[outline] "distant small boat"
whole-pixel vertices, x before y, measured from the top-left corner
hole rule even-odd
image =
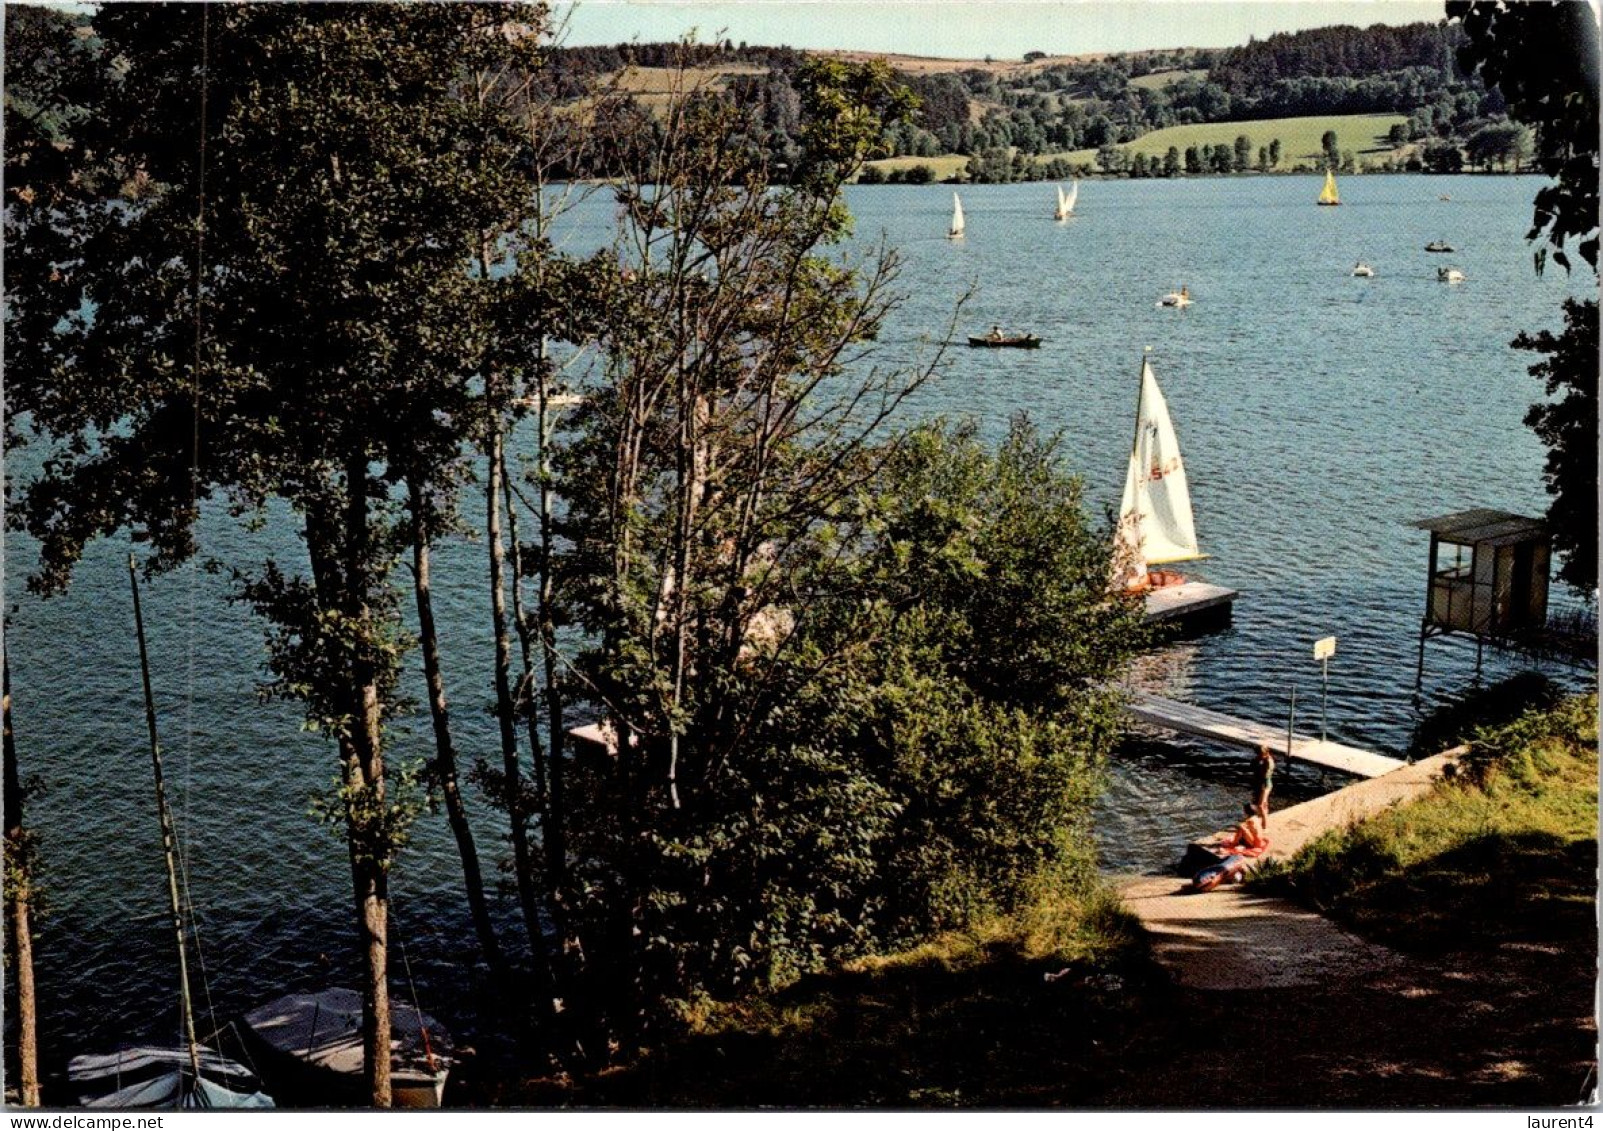
[[[363,1035],[363,997],[358,991],[345,988],[330,988],[319,992],[292,993],[260,1006],[242,1017],[244,1033],[254,1047],[265,1075],[282,1079],[285,1095],[293,1091],[304,1093],[297,1102],[362,1102],[365,1062]],[[391,998],[392,1056],[391,1084],[393,1106],[403,1108],[439,1108],[452,1060],[451,1038],[432,1017]]]
[[[1438,280],[1442,282],[1453,284],[1460,283],[1465,281],[1465,275],[1459,269],[1450,267],[1438,268]]]
[[[1440,253],[1452,253],[1456,248],[1442,241],[1435,241],[1424,246],[1425,252]]]
[[[1157,304],[1159,307],[1182,308],[1192,305],[1193,301],[1187,287],[1182,287],[1179,291],[1166,294],[1160,297]]]
[[[1373,268],[1364,262],[1360,261],[1355,264],[1351,272],[1352,276],[1357,277],[1373,277],[1375,273]]]
[[[959,195],[954,191],[954,207],[947,238],[953,240],[964,238],[965,232],[965,219]]]
[[[1327,170],[1326,180],[1317,202],[1320,206],[1339,206],[1341,202],[1332,170]]]
[[[1012,336],[992,334],[980,336],[968,335],[968,343],[971,348],[1016,348],[1035,349],[1040,347],[1042,339],[1032,334]]]
[[[1438,200],[1444,202],[1450,202],[1452,199],[1450,195],[1446,194],[1440,194]]]

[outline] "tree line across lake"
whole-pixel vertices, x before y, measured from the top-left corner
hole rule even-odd
[[[879,157],[968,157],[961,174],[945,177],[902,163],[885,171],[869,165],[867,182],[960,179],[988,183],[1102,173],[1138,177],[1335,167],[1340,170],[1457,172],[1464,168],[1517,170],[1532,151],[1529,130],[1509,120],[1502,95],[1456,63],[1464,32],[1457,24],[1444,23],[1400,26],[1334,27],[1282,34],[1227,50],[1179,50],[1118,54],[1087,62],[1056,61],[1032,51],[1019,67],[953,65],[953,71],[900,76],[920,101],[913,115],[884,129]],[[1406,117],[1383,141],[1389,152],[1365,159],[1375,139],[1349,136],[1346,147],[1306,165],[1293,153],[1280,160],[1265,141],[1240,158],[1236,142],[1176,146],[1173,159],[1123,148],[1154,130],[1197,124],[1384,113]],[[790,77],[808,56],[799,50],[720,43],[689,47],[692,65],[712,75],[748,107],[752,125],[777,167],[796,159],[800,105]],[[588,78],[663,65],[675,44],[571,48],[554,56],[559,72]],[[1094,159],[1070,160],[1073,151],[1095,151]]]

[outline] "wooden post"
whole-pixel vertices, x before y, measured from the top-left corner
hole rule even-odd
[[[1288,761],[1292,757],[1296,695],[1296,689],[1293,683],[1290,693],[1290,704],[1288,715],[1286,754]]]

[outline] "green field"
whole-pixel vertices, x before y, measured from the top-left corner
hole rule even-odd
[[[1358,159],[1380,157],[1393,151],[1386,137],[1392,126],[1406,123],[1406,117],[1395,114],[1369,114],[1270,119],[1185,125],[1156,130],[1120,147],[1131,155],[1141,153],[1161,159],[1172,145],[1183,155],[1188,146],[1232,144],[1237,136],[1246,135],[1251,143],[1255,160],[1257,149],[1279,137],[1282,147],[1280,170],[1318,161],[1322,153],[1321,138],[1327,129],[1337,132],[1339,149],[1352,151]],[[1063,153],[1042,155],[1043,161],[1061,155],[1072,162],[1095,163],[1096,150],[1085,149]]]
[[[915,157],[911,156],[891,158],[875,161],[869,163],[887,172],[909,168],[920,165],[926,165],[934,170],[936,180],[942,180],[963,172],[970,158],[963,155],[949,155],[934,157]]]
[[[1207,79],[1208,71],[1204,69],[1195,69],[1191,70],[1171,70],[1155,72],[1131,79],[1129,83],[1130,87],[1149,89],[1161,89],[1185,78]]]
[[[1237,136],[1246,135],[1252,146],[1254,161],[1258,148],[1279,137],[1283,151],[1277,170],[1288,171],[1301,164],[1311,166],[1320,160],[1322,153],[1321,138],[1326,130],[1336,131],[1339,149],[1353,152],[1360,165],[1402,151],[1391,146],[1386,137],[1392,126],[1407,123],[1405,116],[1394,114],[1369,114],[1270,119],[1187,125],[1154,131],[1120,147],[1132,156],[1138,152],[1161,159],[1172,145],[1183,155],[1188,146],[1232,144]],[[923,164],[932,167],[938,181],[962,173],[969,159],[961,154],[936,157],[897,157],[870,163],[887,172]],[[1043,163],[1059,156],[1073,163],[1095,165],[1096,150],[1086,149],[1038,155],[1037,160]]]

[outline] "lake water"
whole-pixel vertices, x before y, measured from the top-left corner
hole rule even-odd
[[[1533,274],[1525,234],[1538,178],[1370,177],[1346,179],[1343,208],[1317,208],[1315,177],[1086,183],[1074,221],[1054,225],[1050,184],[965,188],[966,241],[944,240],[952,192],[940,186],[861,187],[848,193],[862,247],[882,236],[901,253],[904,303],[882,334],[882,360],[913,360],[946,325],[959,295],[973,288],[958,333],[1001,325],[1045,338],[1038,352],[953,349],[909,413],[975,416],[991,437],[1020,409],[1063,436],[1063,451],[1098,503],[1118,504],[1144,346],[1149,346],[1184,450],[1208,578],[1242,591],[1230,629],[1144,656],[1137,675],[1148,688],[1252,719],[1283,721],[1295,686],[1300,729],[1317,729],[1320,682],[1312,641],[1337,636],[1329,688],[1328,733],[1342,742],[1400,753],[1419,715],[1412,689],[1428,540],[1410,521],[1475,505],[1542,514],[1542,447],[1521,419],[1541,389],[1508,343],[1520,331],[1560,326],[1560,301],[1585,281]],[[41,781],[27,817],[41,836],[48,913],[36,943],[45,1063],[173,1031],[176,996],[122,545],[93,546],[67,596],[40,603],[21,590],[35,548],[11,535],[5,561],[17,738],[24,773]],[[154,581],[145,592],[170,787],[184,831],[210,989],[219,1019],[290,988],[354,979],[348,868],[341,844],[307,817],[308,797],[331,784],[336,762],[325,741],[299,732],[295,707],[255,701],[263,654],[259,626],[224,599],[225,579],[193,571]],[[1110,871],[1164,868],[1194,835],[1225,825],[1244,798],[1249,774],[1242,753],[1154,735],[1131,743],[1115,760],[1101,811],[1101,851]],[[395,936],[405,945],[422,1004],[472,1040],[475,945],[459,892],[460,870],[442,815],[422,821],[394,877]],[[483,547],[463,542],[438,553],[435,583],[449,689],[463,761],[494,752]],[[280,518],[251,533],[212,513],[202,524],[207,550],[229,563],[296,555]],[[1444,641],[1428,648],[1425,707],[1472,679],[1474,648]],[[1277,802],[1311,796],[1340,782],[1297,766],[1277,775]],[[426,716],[396,736],[396,757],[422,759],[432,752]],[[574,245],[593,245],[611,207],[596,201],[576,216]],[[474,796],[484,855],[506,856],[504,834]],[[1157,309],[1156,297],[1185,284],[1197,301],[1186,311]],[[1437,283],[1440,264],[1462,268],[1463,285]],[[504,930],[515,930],[512,899],[497,903]],[[1421,251],[1436,238],[1460,249],[1449,257]],[[1376,267],[1375,279],[1349,277],[1358,258]],[[1487,679],[1513,669],[1489,654]],[[415,663],[409,692],[423,696]]]

